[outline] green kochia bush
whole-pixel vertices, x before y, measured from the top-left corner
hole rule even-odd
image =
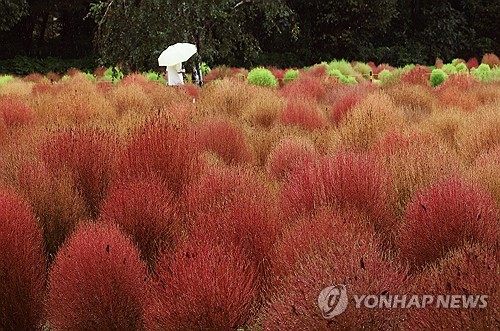
[[[392,72],[386,69],[384,69],[378,74],[378,78],[381,82],[383,84],[387,83],[391,78],[393,76]]]
[[[372,70],[372,68],[367,64],[362,62],[358,62],[354,65],[353,69],[358,73],[362,75],[367,78],[369,78],[370,73]]]
[[[13,77],[9,75],[4,75],[6,76],[0,76],[0,85],[2,85],[14,79],[13,78]]]
[[[337,77],[340,82],[350,84],[356,84],[357,82],[355,78],[356,77],[350,76],[348,77],[343,74],[339,69],[331,68],[329,68],[327,72],[330,76]]]
[[[500,68],[498,67],[494,67],[493,69],[487,64],[482,63],[476,70],[476,68],[472,68],[471,70],[471,74],[476,78],[481,81],[486,83],[494,81],[500,81]]]
[[[468,69],[466,64],[461,62],[456,65],[456,71],[459,73],[464,73],[468,72]]]
[[[294,69],[287,70],[284,76],[284,82],[287,83],[288,83],[298,78],[299,78],[299,71]]]
[[[166,82],[166,81],[159,73],[152,71],[150,71],[143,74],[148,80],[162,82],[160,83],[165,84]]]
[[[439,85],[445,81],[448,77],[448,75],[444,70],[440,69],[434,69],[431,74],[430,76],[431,84],[434,88],[435,87]]]
[[[110,67],[105,71],[103,79],[112,81],[114,83],[118,83],[124,76],[123,72],[117,67]]]
[[[253,68],[249,73],[247,79],[249,83],[255,85],[260,86],[277,87],[278,85],[278,81],[271,72],[271,71],[265,68]]]
[[[447,73],[449,75],[457,73],[457,68],[452,64],[445,64],[441,69]]]
[[[331,70],[336,69],[340,71],[344,76],[354,75],[358,74],[357,73],[353,68],[350,63],[344,60],[334,60],[328,65],[328,69]]]

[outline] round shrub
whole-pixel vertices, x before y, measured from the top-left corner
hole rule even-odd
[[[274,178],[281,181],[285,181],[293,170],[297,167],[300,167],[303,163],[312,161],[316,155],[314,144],[306,140],[302,140],[297,138],[284,138],[273,148],[269,154],[267,162],[267,170]]]
[[[143,259],[151,264],[155,261],[159,254],[166,250],[172,250],[181,233],[180,225],[177,217],[178,209],[173,196],[158,178],[139,178],[130,180],[119,180],[112,188],[103,204],[100,217],[103,222],[110,224],[117,224],[125,234],[130,236],[139,249]]]
[[[176,196],[180,194],[184,187],[199,174],[199,168],[198,149],[194,138],[189,131],[183,128],[177,128],[168,123],[162,121],[147,124],[135,133],[125,150],[120,161],[121,176],[136,178],[155,176],[159,176]]]
[[[310,131],[327,128],[328,124],[325,118],[318,108],[318,104],[315,99],[307,98],[303,98],[295,97],[297,98],[289,99],[284,109],[280,114],[279,119],[282,124],[297,126]]]
[[[430,79],[432,87],[435,87],[439,85],[445,81],[448,77],[448,75],[444,70],[440,69],[434,69],[431,74],[430,77]]]
[[[300,78],[286,85],[281,91],[284,95],[290,99],[296,99],[303,98],[308,99],[313,98],[319,101],[325,97],[326,92],[326,88],[324,84],[322,84],[322,80],[314,77],[301,76]]]
[[[461,62],[456,65],[456,71],[459,73],[467,73],[468,71],[467,65],[465,63]]]
[[[340,92],[333,105],[332,110],[330,114],[330,119],[335,126],[338,126],[343,119],[344,119],[354,106],[358,104],[365,96],[364,91],[358,89],[354,90],[349,89],[344,92]]]
[[[354,209],[366,215],[370,222],[378,230],[391,234],[394,218],[392,209],[391,198],[388,192],[389,184],[388,178],[383,168],[376,164],[374,156],[364,153],[341,152],[335,154],[322,157],[294,169],[290,175],[288,181],[284,184],[281,194],[281,204],[284,215],[292,219],[302,215],[307,214],[322,206],[329,206],[341,211]]]
[[[489,82],[491,79],[491,74],[492,70],[488,64],[482,63],[476,68],[471,69],[471,74],[479,80],[485,82]]]
[[[465,301],[477,303],[481,306],[470,309],[459,308],[449,309],[436,309],[435,304],[422,309],[412,309],[403,328],[407,330],[429,330],[437,327],[441,330],[495,330],[498,326],[499,307],[498,286],[498,280],[500,260],[498,253],[495,249],[476,244],[472,245],[469,244],[450,253],[437,264],[427,268],[417,275],[413,286],[412,293],[423,295],[450,295],[459,296]],[[489,296],[486,300],[487,306],[480,308],[485,303],[478,298],[482,295]]]
[[[451,75],[456,74],[457,72],[457,68],[452,64],[446,64],[441,68],[446,74]]]
[[[356,73],[356,72],[350,63],[345,60],[334,60],[328,64],[329,71],[332,70],[336,70],[340,71],[342,75],[348,76],[357,74]]]
[[[258,176],[246,169],[215,166],[207,170],[198,181],[192,183],[185,192],[184,198],[189,216],[189,234],[196,238],[203,236],[209,238],[211,242],[233,245],[240,248],[254,261],[265,268],[269,253],[278,235],[279,227],[277,213],[276,199]]]
[[[333,77],[335,77],[339,79],[340,80],[345,77],[342,72],[338,69],[333,68],[329,68],[327,72],[327,74]]]
[[[222,118],[210,118],[204,120],[193,128],[192,131],[196,141],[200,145],[200,150],[213,152],[223,160],[227,164],[239,164],[250,163],[252,160],[252,155],[249,147],[246,141],[246,137],[242,129],[238,126]]]
[[[293,81],[299,78],[299,71],[294,69],[290,69],[286,71],[283,78],[285,83],[288,83]]]
[[[408,205],[404,222],[396,239],[396,244],[399,248],[401,257],[410,262],[411,266],[417,268],[433,262],[445,255],[448,251],[462,246],[467,242],[479,242],[491,247],[497,245],[500,232],[500,211],[491,196],[479,186],[468,182],[458,177],[453,177],[445,181],[434,184],[418,193]]]
[[[41,330],[43,307],[46,263],[41,232],[37,225],[35,217],[27,205],[11,191],[0,190],[0,318],[0,330]]]
[[[13,80],[14,79],[13,76],[7,75],[0,75],[0,86],[7,83],[8,82]]]
[[[248,75],[247,79],[249,83],[254,85],[268,87],[277,87],[278,85],[278,81],[274,76],[271,71],[265,68],[253,68],[248,74]]]
[[[95,219],[98,215],[101,204],[107,193],[109,187],[116,174],[116,160],[118,147],[116,142],[110,134],[98,130],[88,129],[77,129],[73,130],[67,130],[53,134],[50,138],[42,143],[39,150],[42,159],[48,168],[54,175],[58,176],[68,170],[72,178],[79,193],[83,197],[87,209],[91,218]]]
[[[387,291],[391,293],[405,293],[407,285],[406,280],[407,275],[404,269],[390,260],[383,251],[373,234],[348,219],[343,219],[329,212],[304,219],[287,233],[278,245],[275,268],[280,281],[261,317],[262,330],[330,330],[334,328],[344,330],[379,329],[392,329],[403,320],[405,310],[399,309],[384,310],[380,309],[355,308],[354,295],[383,293]],[[325,320],[317,306],[318,295],[325,287],[344,284],[348,291],[349,302],[346,311],[331,321]]]
[[[410,65],[406,67],[405,67],[408,71],[403,76],[401,80],[402,82],[410,84],[416,84],[428,86],[429,84],[429,75],[430,75],[432,71],[428,68],[424,66],[418,65]]]
[[[154,299],[147,309],[145,315],[147,330],[234,330],[244,325],[250,317],[258,296],[258,287],[256,267],[255,263],[249,261],[245,254],[233,246],[221,246],[209,241],[201,241],[197,239],[184,243],[173,256],[164,255],[157,265],[156,271],[158,278],[153,289]]]
[[[329,247],[328,243],[334,242],[336,247],[338,245],[340,250],[348,250],[351,245],[364,238],[363,245],[367,242],[372,243],[375,233],[372,227],[363,224],[362,215],[353,209],[346,210],[341,212],[331,207],[323,207],[298,218],[294,223],[287,223],[287,228],[281,238],[277,241],[271,254],[271,265],[274,289],[283,281],[295,272],[298,262],[306,256],[315,254],[319,255],[328,253]]]
[[[51,329],[58,330],[140,330],[144,329],[143,316],[147,294],[145,265],[140,259],[138,250],[131,241],[120,232],[116,226],[107,226],[99,224],[84,224],[79,226],[72,237],[63,245],[56,258],[49,275],[49,288],[46,306],[48,323]]]
[[[3,118],[3,122],[7,125],[6,126],[11,128],[26,125],[32,123],[35,117],[34,111],[17,97],[11,96],[13,97],[7,96],[5,97],[0,97],[0,118]]]
[[[19,167],[17,178],[20,191],[26,198],[33,210],[43,231],[43,237],[46,250],[51,261],[54,257],[60,246],[72,232],[77,224],[83,219],[89,218],[85,207],[85,203],[75,187],[74,181],[68,172],[64,172],[56,174],[49,170],[42,161],[23,164]]]
[[[384,84],[390,81],[393,74],[392,72],[387,69],[383,69],[378,75],[378,79]]]

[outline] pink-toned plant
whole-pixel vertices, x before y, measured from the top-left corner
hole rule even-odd
[[[32,212],[26,203],[12,191],[0,189],[0,316],[0,330],[41,330],[42,325],[46,262],[41,231]]]
[[[383,232],[390,237],[393,231],[394,217],[389,189],[390,185],[389,178],[385,170],[376,163],[374,158],[371,154],[340,151],[335,154],[325,156],[303,165],[292,172],[288,181],[284,184],[281,194],[281,202],[282,210],[286,217],[293,219],[300,215],[309,213],[322,206],[330,206],[339,210],[348,210],[353,209],[366,214],[370,222],[379,231]]]
[[[240,127],[222,118],[208,118],[210,119],[205,119],[200,123],[192,128],[191,131],[194,138],[201,150],[209,151],[214,153],[218,156],[227,164],[242,164],[252,162],[253,158],[244,133]]]
[[[11,96],[7,96],[5,97],[0,97],[0,116],[3,120],[7,127],[13,128],[29,124],[33,122],[35,117],[33,110],[21,100],[17,97]]]
[[[200,167],[200,163],[198,157],[198,149],[193,137],[187,129],[176,127],[164,121],[160,121],[147,124],[135,133],[125,150],[121,158],[120,165],[121,176],[136,178],[141,177],[157,176],[165,181],[166,185],[175,195],[179,195],[187,184],[199,175]]]
[[[368,309],[363,306],[357,308],[352,295],[374,294],[378,295],[407,292],[407,271],[386,255],[372,232],[362,228],[359,223],[335,215],[328,211],[302,220],[286,234],[277,247],[278,253],[275,258],[275,270],[280,281],[260,319],[260,327],[264,330],[330,330],[334,328],[349,330],[358,330],[362,329],[375,330],[385,329],[396,330],[404,319],[405,310]],[[340,285],[347,287],[348,303],[346,311],[331,320],[324,319],[318,305],[318,296],[325,287]]]
[[[287,178],[294,169],[302,166],[303,163],[310,162],[316,157],[316,151],[314,145],[306,140],[303,140],[291,138],[284,138],[273,148],[269,154],[267,162],[267,171],[276,179],[283,181]]]
[[[140,259],[138,250],[127,236],[122,234],[116,226],[107,226],[100,224],[81,224],[59,252],[49,274],[49,287],[46,305],[48,323],[53,330],[144,330],[143,314],[148,297],[145,265]]]
[[[495,330],[498,325],[499,304],[498,289],[498,279],[500,260],[497,249],[478,244],[468,244],[451,252],[437,263],[427,268],[417,275],[413,284],[412,293],[420,295],[433,295],[435,302],[423,309],[411,309],[407,319],[403,325],[405,329],[461,330]],[[437,308],[437,296],[442,296],[443,304],[453,308]],[[459,299],[451,299],[452,296]]]
[[[118,225],[123,232],[131,237],[132,241],[137,245],[143,259],[151,264],[155,261],[159,254],[165,251],[171,251],[181,235],[182,230],[179,218],[177,202],[161,181],[155,178],[140,178],[128,180],[120,180],[115,182],[103,204],[99,218],[105,223]]]
[[[147,330],[233,330],[245,325],[250,318],[258,297],[258,282],[256,265],[237,247],[217,244],[217,243],[193,238],[182,245],[174,255],[164,255],[158,263],[156,268],[157,280],[152,288],[154,296],[145,314]]]
[[[420,191],[413,199],[408,206],[403,224],[396,239],[396,244],[400,251],[400,255],[404,260],[408,261],[413,268],[419,268],[429,263],[433,263],[451,250],[463,246],[466,242],[481,243],[489,247],[498,246],[498,239],[500,235],[500,210],[489,193],[476,184],[456,176],[434,184]]]
[[[116,160],[119,152],[117,141],[110,134],[96,130],[80,129],[74,130],[67,130],[53,134],[50,138],[42,143],[39,150],[41,158],[52,173],[56,175],[62,172],[69,171],[75,183],[77,189],[85,201],[88,212],[92,218],[97,218],[101,204],[107,193],[109,187],[116,175]]]
[[[317,103],[314,99],[294,98],[288,100],[287,104],[279,116],[279,119],[282,124],[297,126],[310,131],[326,128],[328,125],[323,115],[319,112]]]

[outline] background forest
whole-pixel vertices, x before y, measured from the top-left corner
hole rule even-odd
[[[64,71],[71,67],[87,70],[100,65],[106,66],[120,64],[130,70],[142,70],[157,69],[156,58],[169,44],[182,41],[196,43],[202,59],[210,65],[249,66],[262,65],[282,67],[300,67],[338,58],[389,64],[399,66],[410,63],[433,64],[437,56],[447,62],[455,58],[481,57],[484,53],[500,53],[500,1],[472,0],[431,1],[427,0],[360,0],[338,1],[256,0],[187,1],[165,0],[1,0],[0,12],[0,72],[19,74],[34,72]]]

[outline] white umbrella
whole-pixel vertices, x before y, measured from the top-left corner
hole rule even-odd
[[[158,59],[159,66],[172,66],[178,63],[185,62],[198,51],[195,45],[188,43],[178,43],[168,47],[167,49],[162,52]]]

